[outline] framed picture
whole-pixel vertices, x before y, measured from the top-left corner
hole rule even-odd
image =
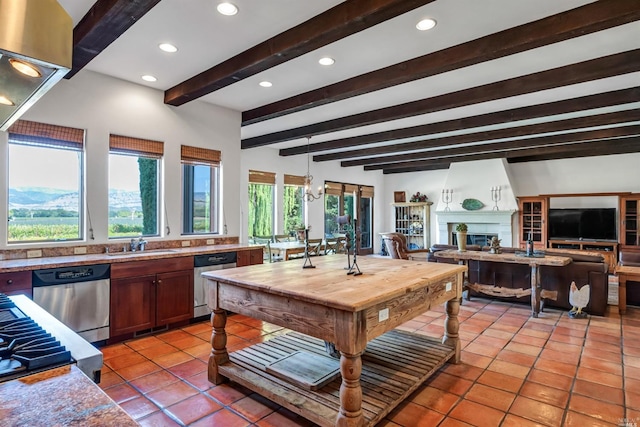
[[[406,196],[404,191],[395,191],[394,194],[394,202],[397,203],[401,203],[406,202]]]

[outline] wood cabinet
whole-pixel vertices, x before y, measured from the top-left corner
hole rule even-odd
[[[640,194],[635,195],[621,196],[620,199],[620,204],[619,211],[620,215],[619,226],[619,240],[622,248],[640,247]]]
[[[180,257],[176,258],[119,263],[111,265],[110,328],[110,337],[115,337],[182,321],[186,321],[192,318],[194,302],[193,291],[193,257]]]
[[[243,250],[237,252],[237,258],[236,265],[239,267],[258,264],[263,264],[263,248],[254,248],[256,249]]]
[[[3,293],[7,295],[11,295],[24,294],[31,298],[32,298],[32,271],[22,271],[16,272],[0,273],[0,293]]]
[[[518,197],[519,211],[519,246],[526,249],[526,244],[530,236],[533,241],[535,249],[543,249],[547,247],[547,229],[548,201],[548,197]]]
[[[394,223],[393,222],[394,231],[405,235],[409,249],[430,248],[430,208],[433,202],[407,202],[405,203],[392,203]]]

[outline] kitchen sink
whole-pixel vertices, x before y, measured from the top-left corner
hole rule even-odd
[[[147,254],[150,255],[159,255],[176,253],[178,251],[174,249],[157,249],[153,250],[135,251],[131,251],[123,252],[125,251],[115,252],[108,252],[107,255],[112,256],[142,256]]]

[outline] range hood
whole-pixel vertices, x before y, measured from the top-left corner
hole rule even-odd
[[[4,131],[25,112],[45,93],[67,73],[72,65],[73,35],[73,26],[72,19],[56,0],[0,0],[0,130]]]

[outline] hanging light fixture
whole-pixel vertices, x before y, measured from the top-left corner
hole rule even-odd
[[[322,186],[318,186],[318,195],[313,194],[311,189],[312,185],[313,177],[310,173],[310,138],[312,137],[307,137],[307,173],[304,177],[304,194],[303,198],[307,201],[310,202],[314,200],[319,199],[323,194],[323,190]]]

